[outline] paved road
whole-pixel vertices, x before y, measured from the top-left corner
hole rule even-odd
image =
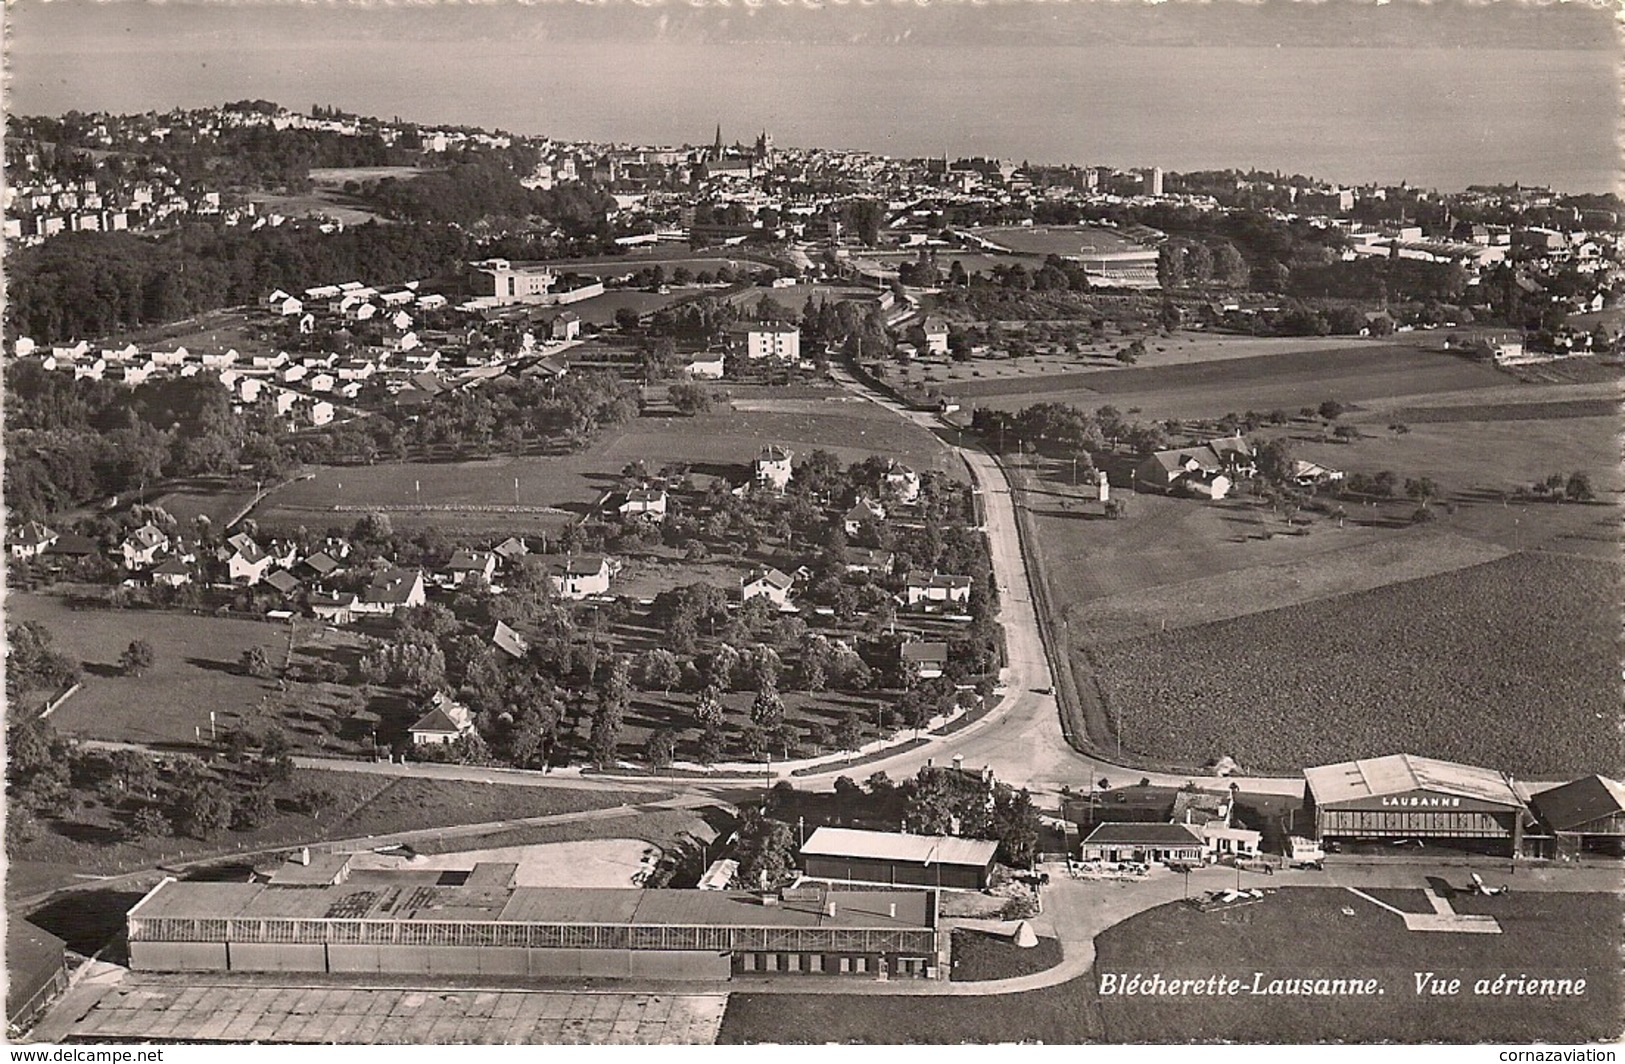
[[[862,765],[863,776],[880,770],[895,778],[912,775],[929,759],[940,765],[960,754],[968,767],[990,766],[999,779],[1026,786],[1036,794],[1057,796],[1062,786],[1086,790],[1091,778],[1126,782],[1149,778],[1153,784],[1179,786],[1193,779],[1190,775],[1141,771],[1081,754],[1070,746],[1061,730],[1059,711],[1052,693],[1055,685],[1052,663],[1040,632],[1031,589],[1033,580],[1017,529],[1016,506],[1007,474],[992,454],[973,442],[958,446],[984,503],[985,527],[994,575],[1001,592],[999,615],[1007,643],[1006,698],[975,724],[899,755]],[[865,386],[839,366],[830,372],[837,382],[925,430],[940,433],[948,431],[933,412],[910,410]],[[1194,778],[1217,790],[1236,782],[1251,792],[1299,795],[1304,791],[1302,777]],[[813,786],[828,786],[841,771],[798,778]]]

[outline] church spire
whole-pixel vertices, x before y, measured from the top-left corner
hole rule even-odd
[[[712,151],[713,159],[720,160],[723,156],[723,140],[719,121],[716,127],[715,139]]]

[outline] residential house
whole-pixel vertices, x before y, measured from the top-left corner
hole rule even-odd
[[[1344,471],[1331,469],[1314,462],[1296,458],[1293,463],[1292,479],[1296,484],[1306,487],[1338,482],[1345,479]]]
[[[58,532],[38,522],[29,522],[7,538],[7,553],[12,559],[22,560],[35,558],[50,548],[58,539]]]
[[[566,311],[555,316],[549,324],[549,336],[552,341],[559,342],[578,340],[580,336],[581,321],[578,315],[570,311]]]
[[[900,502],[906,504],[913,504],[918,500],[921,489],[921,481],[919,475],[908,467],[892,459],[883,477],[883,482],[889,494]]]
[[[637,488],[628,492],[625,499],[618,507],[621,516],[629,518],[634,517],[653,522],[663,521],[667,513],[668,495],[664,489],[654,488]]]
[[[528,546],[523,539],[516,537],[510,537],[494,547],[492,553],[497,556],[499,566],[504,568],[518,561],[530,553]]]
[[[323,593],[312,595],[308,602],[311,611],[317,618],[329,624],[338,625],[346,625],[352,622],[359,611],[360,597],[353,592],[339,592],[329,594]]]
[[[1225,464],[1211,447],[1204,444],[1195,447],[1170,449],[1153,453],[1136,466],[1134,472],[1136,488],[1147,487],[1166,492],[1182,489],[1194,494],[1217,500],[1227,496],[1232,480],[1223,472]]]
[[[890,575],[896,556],[891,551],[875,548],[847,547],[844,553],[846,571],[850,574],[861,573],[865,574]]]
[[[779,323],[757,323],[745,328],[747,358],[752,361],[767,359],[787,363],[794,363],[800,360],[800,333],[796,326]]]
[[[908,606],[924,605],[927,609],[939,605],[968,603],[972,586],[972,578],[967,575],[910,572],[905,580],[905,601]]]
[[[768,444],[761,449],[754,462],[754,477],[757,483],[769,486],[776,491],[783,492],[793,475],[792,466],[793,451],[776,444]]]
[[[602,556],[569,556],[553,563],[550,579],[557,594],[564,598],[578,600],[591,596],[607,594],[613,572],[609,558]]]
[[[942,676],[948,660],[948,646],[947,642],[914,640],[902,644],[899,648],[899,657],[904,666],[916,668],[919,679],[934,679]]]
[[[1208,445],[1219,460],[1221,469],[1233,482],[1237,479],[1255,477],[1257,473],[1255,449],[1240,433],[1233,436],[1211,440]]]
[[[285,292],[279,290],[266,299],[266,306],[274,313],[280,316],[290,316],[300,314],[303,310],[303,301]]]
[[[150,565],[154,563],[159,553],[169,547],[169,537],[154,525],[148,523],[130,533],[119,547],[119,551],[127,568],[133,569]]]
[[[148,575],[153,584],[171,587],[178,587],[191,583],[193,578],[190,567],[178,557],[172,557],[163,561],[149,571]]]
[[[523,658],[528,651],[529,643],[513,629],[502,621],[497,621],[491,640],[493,647],[497,650],[516,660]]]
[[[886,519],[886,511],[882,506],[871,500],[860,497],[854,505],[843,516],[845,534],[849,537],[856,537],[865,524],[878,524]]]
[[[488,551],[457,550],[453,554],[447,567],[447,578],[451,587],[461,587],[472,576],[478,576],[488,585],[496,571],[497,557],[495,553]]]
[[[376,615],[391,615],[396,609],[420,607],[427,601],[423,572],[416,570],[393,568],[385,571],[376,576],[355,607],[355,612]]]
[[[276,569],[264,578],[263,583],[284,596],[290,596],[298,592],[301,586],[301,581],[286,569]]]
[[[473,730],[474,724],[471,712],[466,705],[458,702],[442,692],[436,692],[430,703],[429,710],[408,730],[412,744],[437,745],[450,744]]]
[[[1255,858],[1261,853],[1262,833],[1256,830],[1231,826],[1227,821],[1215,820],[1201,825],[1199,829],[1206,847],[1206,856],[1212,860],[1228,860]]]
[[[263,578],[273,562],[270,555],[245,533],[238,533],[228,538],[222,551],[228,570],[228,578],[234,583],[256,584]]]
[[[950,332],[948,325],[940,319],[928,316],[920,324],[915,331],[914,339],[921,349],[930,355],[948,355]]]
[[[725,353],[708,353],[696,356],[685,365],[685,371],[690,378],[716,380],[724,377],[725,367]]]
[[[332,403],[325,400],[316,400],[306,406],[306,413],[311,426],[318,427],[326,425],[333,421],[335,414],[335,409]]]
[[[323,580],[342,568],[341,563],[325,551],[317,551],[308,556],[299,563],[300,570],[317,580]]]
[[[789,609],[789,593],[795,581],[792,577],[773,567],[767,567],[751,571],[741,580],[741,601],[747,601],[759,596],[765,596],[781,610]]]

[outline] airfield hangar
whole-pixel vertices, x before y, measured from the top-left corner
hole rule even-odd
[[[263,883],[183,882],[165,878],[126,917],[131,968],[138,970],[470,975],[510,978],[627,978],[722,981],[743,973],[939,978],[946,944],[938,929],[938,902],[934,892],[801,889],[775,894],[693,890],[533,888],[514,886],[515,865],[482,863],[469,872],[351,870],[343,862]]]

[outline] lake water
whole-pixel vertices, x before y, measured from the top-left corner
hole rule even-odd
[[[1447,189],[1515,180],[1573,191],[1611,191],[1619,170],[1615,57],[1606,50],[1163,47],[1005,47],[977,49],[921,44],[808,45],[773,42],[728,46],[646,40],[618,43],[575,39],[433,43],[419,40],[331,39],[278,48],[223,32],[125,48],[111,35],[88,53],[28,32],[26,21],[12,40],[12,107],[24,113],[55,113],[71,107],[133,111],[262,96],[301,110],[314,102],[428,122],[458,122],[566,138],[655,143],[709,143],[718,120],[728,140],[748,141],[766,127],[781,145],[839,146],[895,154],[988,154],[1035,161],[1192,169],[1235,166],[1302,172],[1341,182],[1401,181]]]

